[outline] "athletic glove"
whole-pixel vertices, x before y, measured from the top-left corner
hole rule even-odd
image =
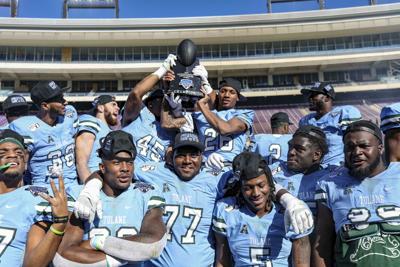
[[[200,77],[202,81],[202,85],[208,95],[209,94],[212,92],[212,89],[208,80],[208,73],[204,66],[202,65],[197,65],[192,71],[193,75]]]
[[[305,202],[302,201],[288,193],[284,193],[280,198],[280,202],[285,208],[284,220],[285,222],[285,228],[286,232],[293,230],[296,234],[300,234],[304,233],[309,230],[314,226],[313,217],[311,211]]]
[[[177,118],[183,117],[183,114],[182,101],[179,95],[178,94],[175,98],[173,91],[169,96],[165,94],[164,97],[167,102],[174,117]]]
[[[100,191],[102,187],[102,181],[95,179],[91,179],[85,186],[79,195],[74,205],[74,214],[76,218],[85,219],[92,223],[96,215],[100,218],[102,217],[102,204],[100,200]]]
[[[221,171],[224,167],[224,157],[221,155],[215,152],[208,156],[206,163],[206,167],[212,169],[212,170],[217,172]]]
[[[167,71],[172,69],[172,67],[176,65],[175,60],[176,62],[177,58],[175,55],[171,54],[169,54],[167,58],[164,61],[157,71],[156,70],[153,74],[157,76],[160,80],[167,72]]]

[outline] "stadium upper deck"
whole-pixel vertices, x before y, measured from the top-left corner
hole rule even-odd
[[[337,83],[336,90],[340,92],[363,90],[395,89],[400,87],[398,76],[400,72],[400,3],[352,8],[271,14],[188,18],[148,19],[110,19],[104,20],[66,19],[44,19],[0,18],[0,60],[3,66],[0,70],[1,88],[0,92],[7,93],[11,90],[27,92],[37,80],[52,79],[73,88],[69,100],[85,101],[83,95],[109,91],[118,92],[119,100],[124,100],[127,93],[136,82],[155,69],[168,54],[175,51],[176,43],[185,38],[190,38],[198,44],[198,56],[209,71],[210,80],[214,85],[224,76],[232,76],[241,80],[246,90],[245,95],[250,97],[274,95],[291,95],[300,93],[298,88],[320,79]]]

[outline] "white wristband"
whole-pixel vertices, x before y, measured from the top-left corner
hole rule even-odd
[[[210,82],[203,82],[203,83],[202,85],[205,90],[207,95],[211,94],[213,90],[209,83]]]
[[[164,67],[160,67],[159,69],[154,72],[153,71],[153,75],[155,75],[159,78],[157,79],[161,79],[167,72],[167,71]]]

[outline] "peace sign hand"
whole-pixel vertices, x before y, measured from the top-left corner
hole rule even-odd
[[[53,195],[53,197],[43,192],[40,192],[39,195],[44,199],[50,203],[52,211],[52,214],[53,218],[57,218],[64,217],[68,216],[67,197],[66,193],[65,192],[65,188],[64,181],[61,175],[58,178],[59,184],[59,188],[58,190],[53,179],[50,179],[50,184],[52,189]]]

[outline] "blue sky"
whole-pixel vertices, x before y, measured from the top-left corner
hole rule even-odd
[[[266,13],[266,0],[165,0],[120,0],[120,18],[169,17],[211,16],[218,15],[230,15],[247,14]],[[60,18],[62,15],[62,4],[63,0],[19,0],[19,17],[52,18]],[[319,8],[317,0],[311,0],[289,3],[273,4],[273,13],[291,11],[314,10]],[[113,18],[114,14],[113,10],[101,9],[103,10],[85,9],[83,10],[73,9],[70,12],[70,18]],[[369,0],[325,0],[327,8],[349,7],[363,5],[368,5]],[[0,7],[0,16],[9,16],[9,8]],[[378,4],[393,3],[399,3],[400,0],[376,0]]]

